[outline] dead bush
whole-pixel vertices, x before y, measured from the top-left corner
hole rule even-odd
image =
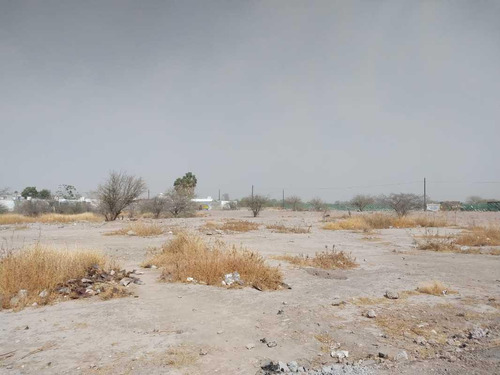
[[[211,222],[211,221],[205,223],[205,225],[200,229],[217,230],[221,230],[227,232],[246,232],[259,229],[259,224],[243,220],[229,220],[222,223]]]
[[[452,290],[441,282],[436,280],[433,280],[433,281],[421,283],[417,289],[418,292],[437,296],[442,296],[448,294],[456,293],[456,292]]]
[[[443,227],[447,225],[447,223],[445,219],[441,217],[434,217],[422,216],[408,217],[406,216],[398,217],[386,214],[378,213],[365,215],[358,215],[335,221],[326,223],[323,227],[323,229],[334,230],[361,230],[366,231],[376,229],[401,228],[426,227]]]
[[[488,227],[473,227],[458,236],[456,240],[456,244],[467,246],[500,246],[500,227],[492,225]]]
[[[68,215],[58,214],[46,214],[36,217],[30,217],[17,214],[8,214],[0,215],[0,225],[20,224],[37,223],[69,223],[82,221],[95,222],[100,222],[104,220],[102,216],[91,213],[83,213],[81,214]]]
[[[311,226],[307,227],[302,227],[298,226],[288,227],[282,224],[270,224],[272,225],[267,225],[266,228],[274,232],[281,233],[290,233],[303,234],[310,233],[311,231]]]
[[[31,248],[21,250],[15,253],[10,253],[0,260],[0,294],[3,298],[2,307],[7,308],[19,308],[35,302],[39,303],[46,303],[54,299],[57,294],[56,289],[71,279],[86,278],[92,268],[108,269],[113,266],[108,259],[98,252],[94,251],[78,250],[73,251],[65,250],[58,250],[38,244]],[[43,298],[39,295],[43,290],[48,294]],[[20,289],[27,292],[19,294]],[[10,302],[15,303],[13,307]]]
[[[155,223],[134,222],[121,229],[114,231],[105,233],[103,234],[107,236],[120,235],[127,235],[143,237],[157,236],[164,233],[164,229],[162,226]]]
[[[303,266],[316,267],[324,269],[349,269],[357,267],[356,258],[349,253],[342,251],[337,251],[334,249],[330,250],[326,249],[325,251],[317,252],[313,258],[307,255],[301,254],[295,256],[287,255],[273,257],[278,260],[283,260],[298,266]]]
[[[157,265],[163,269],[162,280],[170,282],[195,282],[208,285],[223,286],[224,275],[235,272],[240,274],[243,285],[255,287],[262,290],[267,289],[274,290],[280,288],[282,283],[282,275],[278,268],[271,267],[266,264],[263,257],[257,253],[246,249],[228,245],[221,241],[217,241],[212,244],[205,243],[200,237],[185,233],[180,233],[176,238],[162,246],[159,253],[145,263]]]

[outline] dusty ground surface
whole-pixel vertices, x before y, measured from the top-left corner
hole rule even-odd
[[[440,253],[416,250],[412,236],[423,233],[423,229],[389,229],[366,233],[322,230],[321,213],[264,211],[258,219],[251,218],[247,210],[229,212],[211,211],[206,216],[189,219],[166,219],[156,221],[169,228],[186,228],[197,231],[210,242],[217,238],[258,251],[273,265],[279,265],[291,290],[260,292],[251,288],[229,290],[199,285],[159,283],[160,270],[144,269],[141,278],[146,284],[130,286],[134,296],[106,301],[94,297],[14,312],[0,311],[0,373],[115,374],[255,374],[264,360],[296,361],[316,367],[336,362],[330,356],[331,347],[349,351],[349,362],[361,363],[374,373],[387,374],[500,374],[500,255]],[[62,247],[96,248],[117,259],[125,269],[139,269],[149,247],[159,245],[172,238],[173,233],[147,238],[127,236],[104,236],[103,233],[125,227],[126,220],[112,223],[79,223],[67,225],[29,225],[23,231],[1,226],[0,235],[5,246],[15,248],[38,241]],[[361,265],[354,270],[321,272],[315,269],[299,268],[272,258],[284,254],[314,254],[333,244],[340,250],[351,251]],[[221,221],[227,218],[245,219],[259,223],[312,226],[311,234],[274,234],[262,225],[259,230],[242,233],[208,235],[197,230],[207,221]],[[450,222],[459,225],[500,222],[500,214],[459,213],[450,215]],[[444,296],[433,296],[414,292],[419,283],[438,279],[458,293]],[[486,337],[469,339],[469,332],[477,326],[490,331]],[[396,301],[383,298],[387,289],[403,294]],[[409,358],[396,361],[392,357],[404,349]],[[271,348],[259,341],[264,338],[278,345]],[[362,314],[373,309],[377,316],[371,319]],[[379,352],[387,354],[389,358],[379,359]]]

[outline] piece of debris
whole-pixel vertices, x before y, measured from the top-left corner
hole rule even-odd
[[[42,298],[46,298],[49,294],[47,290],[43,290],[39,293],[39,297]]]
[[[240,275],[236,270],[235,272],[227,274],[224,277],[224,285],[230,286],[230,285],[234,284],[243,285],[243,281],[241,280]]]
[[[134,281],[132,280],[134,279],[132,279],[128,277],[125,277],[121,279],[119,283],[121,283],[119,284],[123,286],[127,286]]]
[[[250,350],[254,348],[255,348],[255,344],[251,343],[250,343],[246,345],[246,349]]]
[[[269,341],[271,342],[267,342],[267,346],[270,348],[275,347],[277,346],[277,342],[275,341]]]
[[[335,299],[332,303],[332,306],[339,306],[344,305],[347,303],[343,300],[339,299]]]
[[[202,356],[204,356],[208,354],[208,351],[205,349],[200,349],[199,355]]]

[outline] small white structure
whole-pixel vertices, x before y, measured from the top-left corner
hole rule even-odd
[[[191,201],[197,204],[199,209],[202,210],[211,210],[214,202],[214,199],[210,196],[206,197],[208,198],[195,198],[191,199]]]
[[[427,211],[436,212],[440,211],[440,204],[436,203],[430,203],[429,205],[428,203],[426,207]]]

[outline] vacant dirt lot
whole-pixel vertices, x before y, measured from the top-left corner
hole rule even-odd
[[[130,222],[57,224],[31,224],[22,227],[0,226],[3,247],[14,250],[36,242],[70,249],[74,247],[99,249],[119,262],[124,269],[145,272],[140,277],[144,285],[129,285],[132,296],[104,301],[94,297],[29,308],[16,312],[6,310],[0,311],[0,373],[12,374],[45,373],[70,374],[256,374],[266,359],[286,362],[295,361],[310,368],[317,368],[337,362],[329,353],[339,350],[349,351],[347,362],[363,366],[364,370],[384,374],[491,374],[500,372],[500,256],[426,251],[416,249],[414,237],[425,234],[422,228],[377,230],[369,233],[361,232],[324,230],[321,213],[303,212],[263,211],[255,220],[247,210],[225,212],[213,211],[192,219],[165,219],[153,221],[166,229],[162,235],[147,237],[103,234],[126,227]],[[159,282],[160,269],[141,269],[140,265],[147,257],[148,248],[158,246],[171,239],[180,228],[198,233],[208,241],[219,239],[257,251],[272,265],[279,265],[291,289],[263,292],[250,288],[228,289],[201,285]],[[355,256],[360,267],[349,270],[326,270],[296,266],[276,258],[283,255],[313,255],[332,245]],[[438,229],[441,233],[458,232],[461,226],[500,223],[500,215],[491,213],[454,213],[447,217],[453,227]],[[226,219],[240,219],[258,223],[260,228],[243,233],[214,229]],[[416,292],[418,286],[437,279],[450,289],[445,295],[437,296]],[[311,229],[306,233],[279,233],[265,227],[274,224]],[[384,298],[386,291],[399,292],[399,299]]]

